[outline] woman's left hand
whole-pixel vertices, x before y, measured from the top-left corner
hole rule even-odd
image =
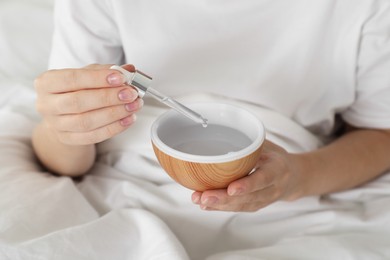
[[[262,153],[256,166],[256,170],[252,173],[229,184],[229,186],[225,189],[207,190],[202,192],[196,191],[192,194],[192,200],[195,204],[199,204],[201,209],[208,210],[233,211],[253,212],[265,207],[279,200],[294,200],[300,198],[304,193],[303,189],[304,185],[298,165],[297,157],[289,153],[279,146],[266,140]]]

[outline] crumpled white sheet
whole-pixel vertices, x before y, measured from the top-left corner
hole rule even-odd
[[[154,119],[163,112],[165,108],[149,106],[150,100],[146,101],[147,106],[139,113],[137,124],[126,132],[111,140],[99,145],[99,155],[97,163],[87,176],[77,182],[69,178],[53,176],[42,168],[36,160],[31,145],[31,133],[39,118],[34,109],[34,95],[32,81],[46,67],[51,35],[51,0],[1,0],[0,5],[0,147],[0,260],[131,260],[156,259],[179,260],[296,259],[332,259],[375,260],[390,259],[390,173],[370,183],[349,191],[322,197],[309,197],[293,202],[278,202],[256,213],[203,212],[190,201],[191,191],[173,182],[159,166],[154,156],[149,139],[149,128]],[[320,140],[281,115],[249,104],[228,100],[243,106],[258,114],[267,127],[267,137],[294,152],[311,150],[322,144]],[[182,97],[183,102],[198,100],[219,100],[219,97],[194,96],[188,98]]]
[[[31,132],[39,117],[33,111],[34,94],[31,89],[8,82],[9,90],[2,92],[0,104],[0,259],[9,260],[121,259],[205,259],[209,260],[262,259],[390,259],[390,208],[390,178],[389,174],[357,189],[324,197],[309,197],[293,202],[279,202],[255,213],[210,212],[201,210],[190,201],[191,191],[173,182],[158,165],[152,150],[149,137],[150,124],[165,108],[146,105],[138,115],[137,124],[126,132],[109,141],[100,144],[98,161],[89,174],[78,182],[65,177],[55,177],[44,171],[37,162],[33,153],[30,140]],[[272,111],[237,102],[258,115],[266,125],[268,138],[295,152],[313,149],[322,144],[319,140],[291,121]],[[196,100],[219,100],[219,97],[200,96],[180,99],[184,102]],[[17,93],[18,99],[12,98]],[[237,101],[228,100],[231,104]]]
[[[16,79],[35,79],[37,72],[42,72],[47,68],[51,39],[51,33],[53,26],[51,22],[53,0],[0,0],[0,55],[1,59],[0,66],[0,76]]]

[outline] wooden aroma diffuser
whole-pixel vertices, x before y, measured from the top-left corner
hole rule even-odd
[[[225,188],[233,181],[246,175],[252,171],[259,159],[265,137],[265,130],[260,120],[248,111],[233,105],[217,103],[197,103],[189,107],[205,116],[208,120],[208,126],[204,127],[184,117],[175,111],[171,110],[159,117],[152,126],[151,135],[153,149],[160,164],[170,177],[180,184],[190,189],[200,191],[211,189]]]

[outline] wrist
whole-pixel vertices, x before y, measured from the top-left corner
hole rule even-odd
[[[46,124],[42,121],[36,128],[33,134],[33,147],[38,158],[43,165],[50,171],[61,175],[72,176],[77,176],[82,175],[88,171],[92,166],[95,160],[96,152],[95,144],[87,145],[71,145],[63,144],[59,139],[56,133]]]
[[[301,198],[303,197],[315,195],[317,193],[312,190],[315,185],[313,182],[314,177],[314,172],[311,166],[311,159],[309,153],[304,153],[300,154],[289,154],[289,158],[291,163],[291,170],[293,175],[295,179],[296,186],[292,196],[292,200]]]

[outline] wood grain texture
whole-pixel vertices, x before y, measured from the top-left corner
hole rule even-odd
[[[154,151],[159,162],[162,167],[168,174],[168,175],[178,183],[192,190],[201,191],[212,189],[226,188],[229,183],[250,173],[255,166],[260,156],[262,145],[253,153],[243,158],[229,162],[219,163],[197,163],[180,160],[170,156],[161,151],[152,143]]]

